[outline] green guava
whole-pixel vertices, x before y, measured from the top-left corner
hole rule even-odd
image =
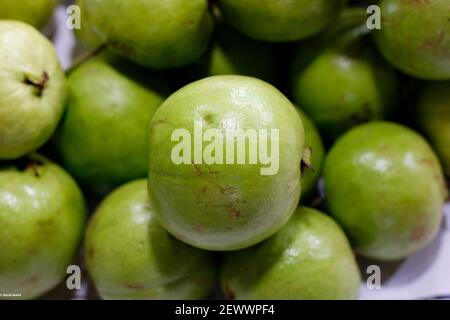
[[[65,77],[54,48],[46,38],[34,28],[22,22],[5,20],[0,22],[0,160],[18,158],[41,147],[52,135],[63,113],[66,95]]]
[[[360,283],[360,273],[350,246],[345,234],[331,218],[320,212],[306,207],[302,207],[297,209],[288,224],[272,237],[261,243],[248,249],[226,253],[223,259],[221,270],[221,285],[228,299],[269,300],[275,299],[292,300],[332,300],[357,299]]]
[[[81,15],[80,20],[81,26],[80,24],[80,29],[74,29],[74,32],[77,38],[85,47],[90,48],[96,48],[102,45],[102,38],[100,32],[96,29],[89,11],[85,10],[85,2],[91,0],[77,0],[76,3],[80,10]]]
[[[445,171],[450,177],[450,82],[430,82],[425,84],[422,90],[418,105],[417,119],[422,129],[439,155]]]
[[[85,243],[85,256],[89,272],[101,297],[105,299],[202,299],[208,297],[215,283],[216,267],[214,257],[211,253],[194,248],[175,239],[163,229],[153,214],[153,210],[148,200],[147,180],[137,180],[120,187],[105,199],[95,213],[88,227]]]
[[[101,191],[138,178],[144,178],[147,174],[147,161],[148,149],[147,145],[148,125],[157,108],[161,105],[168,90],[168,85],[163,77],[141,69],[134,65],[116,56],[107,52],[86,62],[74,70],[68,77],[69,96],[67,110],[58,129],[55,141],[56,148],[60,155],[65,168],[84,186],[95,191]]]
[[[56,6],[59,2],[59,0],[19,0],[21,1],[13,0],[2,0],[0,3],[0,20],[6,19],[7,20],[18,20],[30,24],[39,29],[43,28],[49,21],[52,16]]]
[[[289,1],[281,0],[220,0],[219,5],[225,21],[242,33],[257,40],[276,42],[297,41],[314,35],[322,31],[332,23],[346,4],[347,0],[293,0]]]
[[[304,129],[298,113],[290,101],[274,87],[256,78],[240,76],[213,76],[190,84],[171,95],[156,112],[150,124],[149,147],[149,195],[154,211],[163,226],[177,238],[199,248],[222,251],[244,248],[261,241],[278,231],[288,220],[297,206],[300,194],[300,170],[302,154],[304,147]]]
[[[300,45],[294,55],[290,78],[292,95],[294,100],[310,117],[327,141],[333,141],[350,128],[365,122],[384,119],[391,113],[396,101],[398,84],[394,70],[384,62],[367,40],[364,33],[366,14],[362,9],[361,21],[355,20],[355,16],[360,10],[354,10],[345,11],[339,22],[337,29],[342,28],[341,32],[332,35],[328,34],[321,39]]]
[[[303,123],[305,134],[305,150],[303,162],[305,167],[302,171],[301,182],[301,187],[302,191],[301,198],[301,202],[305,203],[311,200],[313,196],[317,193],[317,184],[322,172],[322,168],[325,152],[321,137],[312,121],[306,116],[304,112],[299,109],[297,109]],[[305,158],[309,156],[309,160]]]
[[[3,163],[0,169],[0,228],[1,232],[0,243],[1,250],[0,259],[0,290],[2,294],[16,294],[21,295],[11,299],[28,299],[35,298],[45,293],[54,287],[65,278],[67,268],[71,263],[75,255],[84,230],[86,215],[83,197],[80,190],[72,178],[60,167],[39,155],[35,154],[15,161]]]
[[[359,253],[366,257],[385,260],[402,259],[422,248],[430,242],[438,231],[442,217],[442,212],[446,191],[443,175],[438,159],[429,145],[420,135],[409,129],[397,124],[385,122],[373,122],[353,129],[341,138],[330,151],[324,165],[324,177],[326,198],[331,212],[347,233]]]
[[[381,52],[390,63],[409,75],[422,79],[435,80],[450,80],[450,25],[449,21],[450,1],[446,0],[420,1],[408,0],[380,0],[382,22],[381,29],[374,32],[374,38]]]
[[[209,11],[207,0],[149,0],[145,1],[139,0],[106,0],[102,1],[84,1],[84,13],[89,16],[89,20],[93,28],[98,31],[103,43],[107,43],[112,49],[135,62],[144,66],[155,69],[167,69],[184,66],[198,59],[207,48],[213,29],[213,21]]]

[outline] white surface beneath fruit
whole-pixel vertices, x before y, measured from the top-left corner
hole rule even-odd
[[[446,297],[450,300],[450,203],[445,206],[445,219],[441,231],[434,241],[427,247],[402,262],[392,263],[383,263],[364,260],[360,261],[361,270],[364,279],[366,270],[368,265],[377,265],[380,267],[382,280],[380,289],[369,290],[365,280],[362,281],[360,295],[360,299],[414,299],[441,298]],[[65,69],[70,67],[72,60],[72,52],[75,46],[75,40],[72,31],[66,27],[66,19],[67,19],[65,7],[62,6],[57,10],[55,18],[56,22],[56,28],[53,34],[53,39],[62,64]],[[76,299],[83,299],[83,294],[87,294],[84,289],[83,292],[77,292]]]

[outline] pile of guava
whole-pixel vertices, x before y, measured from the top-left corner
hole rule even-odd
[[[358,256],[375,261],[401,261],[427,247],[438,234],[443,222],[443,208],[448,196],[446,176],[450,175],[450,4],[448,0],[419,1],[379,0],[374,15],[367,12],[368,3],[340,0],[96,0],[78,0],[69,10],[56,0],[22,1],[0,0],[0,299],[35,299],[52,297],[62,291],[73,296],[71,280],[90,291],[89,297],[118,300],[149,299],[195,300],[215,297],[252,300],[357,300],[364,271],[358,266]],[[73,16],[73,65],[64,71],[52,40],[43,34],[57,6]]]

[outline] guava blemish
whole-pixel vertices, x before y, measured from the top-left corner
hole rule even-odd
[[[411,240],[418,241],[420,241],[426,233],[426,228],[422,225],[418,225],[414,227],[411,233]]]
[[[231,217],[236,219],[240,217],[241,215],[241,214],[240,210],[236,208],[231,204],[224,205],[226,210],[228,214],[229,213]]]
[[[94,258],[96,254],[96,252],[94,248],[93,247],[89,247],[87,251],[87,254],[90,259],[94,259]]]
[[[193,164],[192,167],[193,165],[194,172],[196,176],[200,177],[204,174],[203,173],[197,165]]]
[[[227,285],[225,287],[225,294],[227,299],[229,300],[233,300],[235,299],[235,295],[231,288]]]
[[[40,77],[36,78],[32,77],[33,76],[25,75],[25,77],[23,83],[27,85],[32,86],[34,89],[33,93],[38,97],[42,97],[44,91],[48,82],[49,82],[49,76],[48,74],[45,70],[42,75]]]
[[[225,196],[229,196],[238,194],[239,192],[238,188],[234,186],[229,186],[223,187],[219,185],[215,186],[218,188],[220,193]]]
[[[200,224],[196,224],[198,225],[195,225],[195,230],[199,232],[200,233],[202,233],[204,229],[204,226]]]
[[[23,284],[33,286],[37,284],[39,281],[40,280],[38,276],[33,276],[23,282],[25,283]]]
[[[128,56],[134,56],[136,53],[135,48],[134,50],[133,46],[126,44],[118,40],[112,39],[108,39],[107,41],[107,45],[124,53]]]
[[[438,37],[434,39],[432,39],[428,41],[423,44],[423,48],[428,49],[434,52],[439,52],[439,50],[444,48],[445,46],[445,31],[443,30],[442,29],[439,33]]]
[[[211,124],[213,119],[212,115],[210,114],[205,114],[207,115],[203,116],[203,119],[204,123],[209,124]]]
[[[17,165],[16,166],[18,170],[22,172],[29,171],[33,173],[35,177],[39,178],[41,175],[41,169],[44,164],[42,161],[36,159],[26,158],[22,158],[17,161]]]
[[[145,286],[143,284],[137,283],[135,284],[125,284],[125,288],[126,287],[130,289],[145,289]]]

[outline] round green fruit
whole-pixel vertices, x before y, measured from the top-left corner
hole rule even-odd
[[[431,82],[425,84],[419,100],[417,118],[422,129],[439,155],[447,175],[450,175],[450,82]]]
[[[65,77],[54,48],[50,42],[34,28],[24,23],[16,21],[0,21],[0,160],[18,158],[41,147],[52,135],[63,113],[66,95]]]
[[[325,192],[330,211],[347,232],[357,251],[362,255],[375,259],[392,260],[404,258],[422,248],[430,242],[438,231],[442,217],[442,212],[446,191],[441,167],[437,158],[428,144],[421,136],[407,128],[396,124],[384,122],[375,122],[355,128],[341,138],[330,151],[324,165]]]
[[[207,0],[149,0],[145,1],[139,0],[102,0],[100,1],[85,1],[84,6],[84,13],[89,16],[92,27],[99,32],[102,42],[107,44],[117,52],[139,64],[154,69],[166,69],[178,67],[194,62],[207,48],[213,29],[213,22],[209,10]]]
[[[15,0],[0,0],[0,20],[6,19],[7,20],[18,20],[30,24],[39,29],[44,27],[49,21],[56,7],[60,0],[23,0],[19,1]]]
[[[431,80],[450,80],[450,25],[449,20],[450,4],[448,0],[419,1],[391,0],[383,0],[380,2],[382,21],[381,29],[375,31],[374,36],[378,47],[388,61],[402,71],[414,77]]]
[[[66,113],[57,132],[55,143],[64,165],[83,185],[94,191],[101,191],[138,178],[144,178],[147,173],[147,161],[148,149],[147,145],[148,125],[157,108],[161,105],[168,90],[164,78],[148,72],[144,72],[134,65],[107,52],[83,64],[72,72],[68,77],[69,95],[68,105]]]
[[[276,42],[297,41],[314,35],[322,31],[332,23],[348,0],[294,0],[290,1],[280,0],[261,0],[257,1],[249,0],[221,0],[219,3],[225,21],[242,33],[257,40]]]
[[[313,209],[302,207],[296,211],[287,225],[271,238],[253,247],[243,250],[227,253],[223,260],[221,271],[221,286],[229,299],[267,300],[271,299],[296,300],[333,300],[357,299],[360,285],[360,273],[350,246],[345,234],[333,220],[324,214]]]
[[[148,201],[147,184],[146,180],[137,180],[123,186],[116,190],[103,201],[90,222],[86,236],[85,247],[85,256],[89,272],[101,297],[105,299],[202,299],[208,297],[215,282],[216,269],[214,256],[210,253],[196,249],[177,240],[164,230],[154,216],[152,208]]]
[[[300,45],[294,56],[290,78],[292,95],[295,102],[305,111],[328,141],[333,141],[347,130],[357,125],[370,121],[383,119],[389,115],[393,108],[396,99],[398,83],[394,70],[383,61],[372,46],[368,45],[365,38],[360,32],[359,25],[357,23],[354,28],[350,27],[347,31],[323,39],[327,41],[315,47],[310,43]],[[350,14],[358,11],[348,11],[348,17],[344,15],[340,22],[343,26],[347,23],[345,18],[350,19]]]
[[[297,109],[304,126],[305,136],[305,150],[303,162],[304,166],[304,170],[302,171],[301,184],[302,188],[301,201],[303,203],[310,201],[317,192],[317,184],[322,172],[322,168],[325,152],[321,137],[312,121],[299,109]]]
[[[45,293],[54,287],[65,278],[67,268],[71,263],[75,255],[84,230],[86,215],[83,198],[80,190],[72,178],[57,165],[38,155],[33,155],[11,163],[3,163],[0,169],[0,228],[1,232],[0,243],[1,250],[0,259],[0,288],[2,293],[15,293],[20,295],[19,299],[28,299],[35,298]]]
[[[258,79],[241,76],[216,76],[203,79],[186,86],[169,97],[157,111],[150,124],[149,153],[149,184],[150,200],[156,214],[163,226],[177,238],[199,248],[214,250],[234,250],[250,246],[272,235],[286,223],[298,204],[300,193],[300,168],[304,142],[304,129],[298,113],[290,101],[274,87]]]

